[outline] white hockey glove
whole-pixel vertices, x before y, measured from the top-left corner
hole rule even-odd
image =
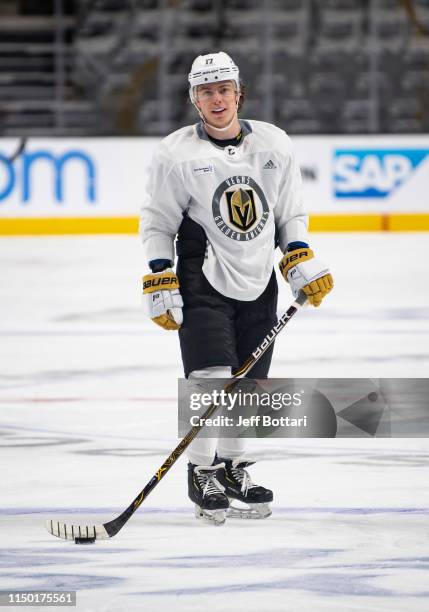
[[[279,265],[280,270],[284,278],[290,285],[294,296],[296,297],[301,289],[304,291],[308,298],[308,302],[317,308],[320,305],[324,297],[330,292],[333,287],[333,279],[328,267],[315,257],[312,249],[308,248],[300,248],[287,252],[282,259]]]
[[[178,330],[183,322],[183,316],[182,312],[183,302],[179,289],[179,283],[176,275],[170,267],[162,272],[146,274],[143,278],[143,293],[145,297],[149,315],[154,322],[167,330]]]

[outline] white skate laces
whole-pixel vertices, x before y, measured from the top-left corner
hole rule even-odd
[[[217,472],[225,467],[225,463],[220,463],[214,466],[194,466],[194,484],[198,486],[198,490],[195,495],[191,494],[191,498],[195,503],[195,515],[196,517],[214,525],[221,525],[225,523],[226,510],[229,506],[229,501],[224,493],[225,487],[221,484],[217,478]]]
[[[236,478],[241,485],[241,493],[246,496],[249,489],[250,489],[256,486],[252,481],[248,473],[245,469],[241,467],[236,467],[245,460],[241,459],[243,458],[238,458],[232,461],[231,470],[232,475]]]
[[[225,515],[230,518],[253,519],[264,519],[271,515],[271,510],[269,504],[273,499],[272,492],[265,488],[253,483],[247,471],[244,467],[250,465],[254,462],[241,457],[232,460],[227,471],[231,476],[225,475],[226,493],[230,501],[230,506]],[[235,485],[231,483],[234,479]],[[224,482],[223,477],[220,481]]]
[[[226,464],[222,463],[215,466],[197,466],[195,469],[195,473],[197,477],[198,482],[202,489],[202,494],[204,498],[207,495],[215,494],[220,492],[224,494],[225,488],[219,482],[216,477],[216,471],[221,468]]]
[[[189,464],[193,469],[193,487],[189,498],[195,502],[195,516],[215,525],[222,525],[227,517],[246,519],[260,519],[267,518],[272,513],[269,504],[273,498],[272,491],[261,486],[254,484],[244,467],[254,463],[240,457],[233,460],[225,459],[211,466],[197,466]]]

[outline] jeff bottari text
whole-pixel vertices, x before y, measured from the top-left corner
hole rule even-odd
[[[298,428],[303,427],[307,427],[307,416],[297,418],[293,418],[288,416],[254,415],[250,417],[244,417],[240,415],[237,419],[222,415],[217,416],[213,418],[204,418],[194,414],[190,419],[191,426],[222,427],[293,427]]]

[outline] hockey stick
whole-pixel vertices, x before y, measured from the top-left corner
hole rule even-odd
[[[47,530],[53,535],[62,539],[73,540],[77,544],[93,543],[98,539],[105,539],[114,537],[122,528],[186,449],[204,426],[205,421],[212,416],[218,407],[214,402],[208,408],[200,420],[202,424],[194,426],[176,447],[144,488],[127,508],[116,518],[106,523],[99,525],[69,525],[63,522],[51,520],[46,521]],[[292,304],[249,357],[236,372],[224,389],[228,393],[233,389],[239,379],[244,377],[261,357],[300,307],[304,305],[307,298],[302,291]]]

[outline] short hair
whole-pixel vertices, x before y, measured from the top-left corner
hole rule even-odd
[[[240,81],[240,95],[241,93],[239,100],[237,110],[239,112],[241,111],[243,104],[245,100],[246,94],[246,87],[245,83],[241,80]]]

